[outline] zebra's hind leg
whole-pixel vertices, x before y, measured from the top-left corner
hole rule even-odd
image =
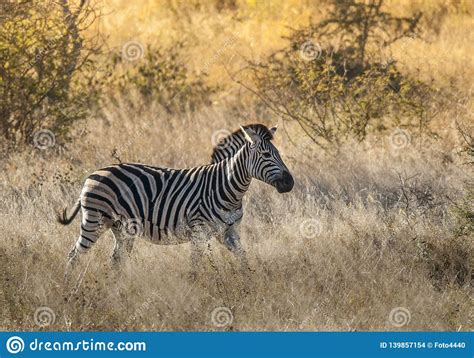
[[[115,244],[112,256],[112,263],[116,266],[121,266],[124,264],[126,255],[130,255],[133,249],[134,242],[135,236],[131,235],[124,234],[120,228],[116,227],[112,227],[112,231],[114,235],[115,240]]]
[[[72,249],[68,254],[68,260],[64,276],[64,282],[68,285],[71,281],[71,277],[72,273],[78,265],[79,260],[81,255],[88,252],[90,248],[82,244],[84,238],[80,236]]]
[[[80,235],[73,248],[68,255],[68,262],[65,275],[66,280],[68,280],[72,270],[76,267],[81,254],[86,253],[90,250],[94,243],[98,240],[102,233],[106,231],[110,226],[110,220],[104,217],[100,212],[92,210],[86,209],[83,206],[82,211],[82,220],[80,228]]]
[[[68,254],[68,260],[64,276],[64,280],[67,284],[70,280],[71,273],[75,268],[77,265],[78,258],[79,256],[79,252],[76,247],[76,245],[75,244],[73,248]]]

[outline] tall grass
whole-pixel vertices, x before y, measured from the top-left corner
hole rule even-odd
[[[243,277],[233,256],[214,240],[197,281],[189,280],[189,245],[165,247],[138,240],[132,256],[122,271],[115,273],[110,264],[113,239],[110,233],[103,236],[90,253],[84,256],[73,280],[75,288],[62,283],[67,254],[78,236],[79,220],[65,228],[55,222],[54,210],[71,204],[78,197],[83,177],[96,167],[115,161],[110,155],[115,147],[122,160],[181,167],[209,162],[212,132],[216,129],[233,129],[234,119],[225,109],[214,107],[187,117],[156,117],[157,111],[152,109],[141,115],[141,121],[153,123],[142,133],[139,122],[129,122],[126,108],[109,108],[109,122],[93,121],[88,124],[95,130],[60,153],[18,153],[9,162],[10,170],[2,172],[2,206],[0,211],[2,272],[2,325],[4,329],[27,330],[40,329],[33,319],[37,307],[47,306],[55,312],[55,323],[42,329],[77,330],[371,330],[399,329],[388,318],[393,308],[403,307],[409,310],[412,319],[401,330],[465,330],[472,326],[469,316],[469,266],[473,251],[472,239],[453,235],[456,223],[449,201],[462,197],[462,183],[466,176],[452,155],[448,159],[433,148],[421,153],[416,147],[394,148],[388,138],[370,148],[359,144],[342,148],[339,154],[303,151],[289,141],[284,132],[278,133],[275,140],[296,179],[296,186],[292,193],[281,195],[263,183],[253,182],[245,201],[242,240],[249,253],[252,272],[248,278]],[[211,319],[212,310],[222,306],[232,310],[233,322],[223,327],[216,326]],[[416,198],[414,189],[431,194],[433,199],[428,202]]]
[[[220,86],[210,105],[178,114],[167,113],[159,104],[130,93],[126,99],[119,94],[102,104],[101,114],[75,127],[72,141],[43,150],[30,147],[3,156],[0,162],[0,330],[469,330],[473,328],[470,272],[474,250],[472,232],[460,233],[456,205],[466,197],[465,184],[472,179],[472,171],[459,154],[460,141],[454,121],[470,122],[472,110],[471,88],[474,71],[472,3],[452,2],[410,1],[389,1],[389,8],[402,14],[419,8],[442,17],[438,30],[425,26],[430,41],[412,40],[391,49],[407,73],[434,80],[436,85],[452,88],[454,94],[468,99],[438,113],[432,126],[439,134],[435,140],[418,142],[406,132],[400,143],[395,132],[368,138],[364,143],[346,143],[336,151],[323,152],[307,141],[297,125],[282,122],[228,77],[226,70],[237,70],[242,63],[239,56],[262,57],[286,43],[281,37],[289,32],[286,26],[298,27],[324,15],[324,3],[289,1],[238,1],[237,9],[218,9],[215,2],[143,1],[139,4],[122,0],[99,3],[106,16],[102,27],[111,48],[118,50],[129,40],[165,47],[184,39],[186,63],[192,71],[207,71],[209,84]],[[55,212],[77,200],[84,177],[97,168],[120,160],[180,168],[209,163],[214,132],[222,129],[235,130],[239,124],[253,123],[281,124],[274,141],[295,178],[294,191],[284,195],[255,180],[245,198],[241,235],[253,272],[244,277],[234,256],[214,240],[197,280],[190,279],[189,245],[156,246],[140,238],[124,268],[115,272],[109,263],[114,239],[107,232],[87,255],[83,255],[70,285],[62,281],[68,254],[79,234],[79,219],[66,228],[56,223]],[[54,314],[48,325],[38,321],[37,309],[48,307]],[[224,322],[216,320],[216,310],[225,307]],[[403,322],[394,320],[393,312],[403,312]],[[463,117],[456,117],[456,106],[463,106]],[[223,46],[232,35],[238,40]]]

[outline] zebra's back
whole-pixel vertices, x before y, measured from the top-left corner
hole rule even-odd
[[[184,169],[180,170],[155,167],[139,164],[124,163],[102,168],[93,173],[86,179],[81,195],[81,204],[83,212],[83,223],[81,227],[84,234],[89,236],[97,230],[97,225],[104,225],[106,230],[117,222],[127,225],[133,225],[137,231],[157,243],[167,244],[170,239],[169,232],[174,232],[189,223],[200,204],[200,195],[203,187],[202,183],[205,178],[205,172],[200,168]],[[175,243],[178,238],[173,238],[171,243]],[[99,217],[103,222],[97,223]]]

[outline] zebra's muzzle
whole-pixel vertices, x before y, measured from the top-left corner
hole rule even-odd
[[[280,193],[284,193],[289,192],[291,191],[294,185],[294,180],[292,176],[289,172],[285,171],[283,171],[281,177],[275,181],[275,188],[276,186],[278,192]]]

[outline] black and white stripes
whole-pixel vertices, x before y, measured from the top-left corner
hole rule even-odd
[[[233,156],[240,148],[246,144],[246,139],[243,131],[239,129],[230,134],[226,138],[222,139],[218,145],[216,145],[211,156],[211,162],[216,163],[226,158]],[[259,124],[251,124],[249,125],[242,126],[242,128],[251,130],[257,134],[262,140],[266,140],[270,141],[273,139],[273,135],[276,130],[276,126],[269,130],[265,125]]]
[[[86,180],[72,216],[68,217],[65,212],[59,220],[62,224],[69,224],[81,206],[82,218],[79,238],[70,256],[73,261],[79,252],[88,251],[106,229],[112,229],[116,240],[113,258],[117,260],[121,259],[123,248],[130,252],[133,247],[133,235],[126,235],[132,225],[132,232],[141,234],[156,244],[173,244],[187,241],[198,242],[197,233],[204,227],[223,230],[222,241],[231,251],[241,251],[236,226],[242,216],[242,199],[253,177],[276,187],[279,192],[289,192],[293,186],[293,180],[288,170],[271,141],[276,128],[268,129],[262,125],[243,127],[228,138],[229,149],[215,148],[213,155],[213,164],[187,169],[175,169],[161,168],[140,164],[119,164],[100,169],[90,175]],[[177,231],[185,235],[176,235]]]

